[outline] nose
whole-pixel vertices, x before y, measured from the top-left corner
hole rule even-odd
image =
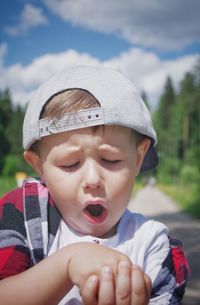
[[[84,189],[88,190],[89,189],[103,189],[104,187],[104,185],[101,170],[99,165],[93,160],[89,160],[91,161],[87,161],[85,165],[85,169],[83,181],[83,185]]]

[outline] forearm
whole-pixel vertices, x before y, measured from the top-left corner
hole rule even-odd
[[[118,267],[120,261],[124,261],[131,267],[131,262],[127,256],[115,250],[91,243],[83,242],[85,243],[77,243],[67,246],[53,254],[35,266],[15,276],[10,277],[0,282],[0,288],[1,304],[10,305],[16,304],[16,300],[21,305],[56,305],[69,291],[74,285],[78,286],[82,290],[88,278],[92,276],[100,277],[102,268],[105,266],[109,266],[113,271],[114,276],[116,276]]]
[[[34,305],[54,305],[58,303],[67,292],[71,289],[72,285],[68,273],[68,265],[72,252],[71,246],[61,250],[45,259],[41,262],[28,270],[17,275],[9,277],[1,281],[0,282],[0,292],[1,304],[12,305],[17,303],[21,305],[25,304]]]

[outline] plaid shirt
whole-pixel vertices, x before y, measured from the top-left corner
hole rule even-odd
[[[24,183],[22,187],[14,190],[4,196],[0,201],[0,280],[22,272],[36,264],[47,256],[52,244],[57,231],[60,220],[60,216],[50,196],[46,186],[42,184],[39,180],[29,180]],[[176,240],[170,238],[171,251],[163,262],[162,267],[156,279],[153,284],[152,293],[150,304],[161,304],[179,305],[183,296],[189,272],[188,264],[183,251],[181,243]],[[161,303],[155,301],[161,296],[167,294],[165,304],[162,299]]]

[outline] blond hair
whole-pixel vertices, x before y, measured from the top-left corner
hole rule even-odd
[[[85,90],[81,89],[69,89],[58,93],[54,95],[47,101],[42,110],[39,118],[59,119],[63,117],[66,113],[75,112],[85,109],[89,109],[93,108],[100,107],[100,103],[98,101],[92,94]],[[38,151],[38,147],[39,141],[35,141],[30,148],[30,150],[39,152]]]
[[[50,98],[44,106],[40,116],[40,118],[54,118],[58,119],[65,115],[66,113],[75,112],[79,111],[83,109],[88,109],[97,107],[101,107],[98,101],[92,94],[85,90],[79,89],[69,89],[71,90],[66,90],[59,93]]]

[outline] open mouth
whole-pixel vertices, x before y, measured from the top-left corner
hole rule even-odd
[[[107,212],[105,208],[100,204],[88,204],[86,208],[84,209],[84,213],[86,217],[89,221],[89,222],[94,224],[95,223],[100,223],[104,221],[107,215]]]
[[[102,215],[104,208],[99,204],[94,204],[96,205],[89,204],[91,205],[88,205],[86,209],[87,211],[91,216],[98,217]]]

